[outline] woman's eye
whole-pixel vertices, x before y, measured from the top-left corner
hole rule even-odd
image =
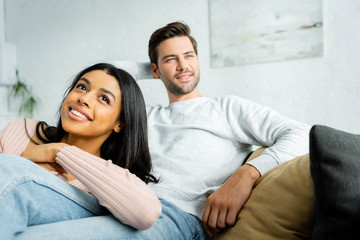
[[[75,87],[84,91],[86,91],[87,90],[86,86],[83,84],[79,84]]]
[[[108,97],[106,96],[101,96],[100,99],[108,104],[110,103],[110,101]]]

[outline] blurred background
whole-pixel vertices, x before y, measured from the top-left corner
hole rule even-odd
[[[153,31],[173,21],[183,21],[189,25],[197,42],[201,69],[201,79],[199,87],[202,94],[208,97],[231,94],[240,96],[271,107],[282,114],[311,125],[320,124],[354,133],[360,133],[360,70],[359,66],[360,48],[360,0],[322,0],[323,22],[323,56],[311,58],[212,68],[211,63],[209,0],[154,0],[150,1],[142,0],[60,0],[0,0],[0,34],[2,75],[12,79],[0,79],[0,129],[12,120],[22,116],[17,113],[18,101],[9,95],[11,86],[16,80],[15,69],[19,70],[18,78],[27,84],[38,103],[32,117],[39,120],[44,120],[51,124],[55,123],[57,111],[65,90],[76,74],[85,67],[97,62],[128,60],[142,62],[148,61],[147,46],[149,38]],[[147,104],[159,104],[166,106],[168,103],[166,91],[161,82],[157,80],[143,80],[138,82],[143,92]],[[4,75],[4,68],[15,70]]]

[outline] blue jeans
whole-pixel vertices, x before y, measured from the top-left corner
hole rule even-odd
[[[165,201],[161,201],[163,210],[161,216],[148,230],[140,231],[121,223],[110,214],[106,209],[99,205],[96,198],[68,184],[30,161],[15,155],[0,154],[0,233],[1,239],[104,239],[205,239],[201,221],[196,217],[180,210],[173,205]]]

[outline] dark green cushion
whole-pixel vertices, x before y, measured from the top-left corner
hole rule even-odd
[[[321,240],[325,239],[329,240],[350,239],[359,238],[360,232],[360,136],[320,125],[314,125],[310,132],[310,168],[314,186],[314,197],[313,202],[315,217],[312,239]]]

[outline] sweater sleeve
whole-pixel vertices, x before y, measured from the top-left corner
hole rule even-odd
[[[88,188],[91,193],[97,198],[100,204],[108,209],[120,222],[142,230],[149,228],[157,219],[161,213],[161,203],[151,188],[135,175],[125,169],[113,164],[111,160],[105,160],[88,153],[74,146],[66,146],[57,154],[56,161]]]
[[[10,147],[14,148],[14,147],[18,141],[19,140],[15,138],[18,138],[19,133],[14,131],[17,129],[23,130],[21,129],[23,128],[17,127],[23,119],[20,119],[13,121],[6,125],[0,132],[0,153],[14,153],[10,150],[9,149]]]
[[[36,126],[38,122],[37,120],[27,119],[18,119],[13,121],[12,121],[4,128],[0,132],[0,153],[7,153],[16,155],[20,155],[26,148],[30,140],[30,136],[33,136],[35,132]]]
[[[5,133],[8,127],[7,125],[4,129],[0,130],[0,153],[4,153],[4,143]]]
[[[221,106],[227,117],[231,131],[235,139],[239,142],[254,145],[267,147],[267,149],[258,157],[246,163],[256,167],[262,176],[271,169],[284,162],[309,152],[309,136],[310,126],[281,115],[272,109],[238,97],[225,97],[220,102]]]

